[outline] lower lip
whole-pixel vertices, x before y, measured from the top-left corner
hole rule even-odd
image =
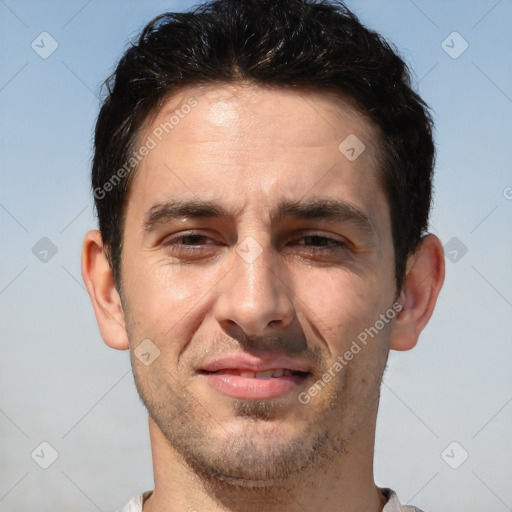
[[[213,373],[209,374],[203,374],[209,385],[228,396],[241,399],[270,399],[284,395],[294,390],[303,385],[307,378],[307,375],[296,375],[265,378],[249,378],[231,374],[223,373]]]

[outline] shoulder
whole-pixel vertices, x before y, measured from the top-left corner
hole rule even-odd
[[[142,512],[142,508],[144,501],[154,492],[151,490],[139,494],[135,496],[122,508],[117,510],[117,512]]]
[[[402,505],[399,500],[397,495],[392,489],[386,488],[380,488],[381,492],[388,500],[383,508],[382,512],[424,512],[416,507],[409,505]]]

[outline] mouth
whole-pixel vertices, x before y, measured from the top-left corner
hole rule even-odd
[[[225,395],[235,398],[260,400],[276,398],[282,396],[292,393],[304,387],[311,373],[308,371],[294,370],[287,368],[270,368],[258,371],[254,371],[244,368],[225,368],[213,371],[201,370],[197,373],[204,377],[209,386]]]
[[[206,375],[218,374],[235,375],[246,378],[266,379],[271,378],[279,378],[284,376],[288,377],[293,375],[304,376],[310,372],[293,370],[285,368],[276,368],[260,371],[253,371],[242,369],[233,369],[227,368],[222,370],[213,371],[201,370],[199,373]]]

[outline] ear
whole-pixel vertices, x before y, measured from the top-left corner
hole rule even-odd
[[[98,230],[91,230],[85,236],[82,251],[82,276],[90,297],[102,338],[109,347],[121,350],[129,349],[129,345],[121,299],[115,285],[114,275],[107,258],[101,234]]]
[[[434,235],[429,234],[423,238],[417,250],[408,259],[405,280],[398,301],[402,307],[395,319],[391,333],[390,342],[390,348],[394,350],[411,350],[416,344],[420,334],[428,322],[432,314],[444,280],[445,271],[443,247],[439,239]]]

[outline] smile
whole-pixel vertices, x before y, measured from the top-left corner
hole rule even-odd
[[[204,377],[209,386],[218,391],[233,398],[244,399],[270,399],[285,395],[303,387],[310,373],[282,368],[275,368],[256,372],[243,369],[229,369],[224,369],[212,372],[204,371],[198,373]]]

